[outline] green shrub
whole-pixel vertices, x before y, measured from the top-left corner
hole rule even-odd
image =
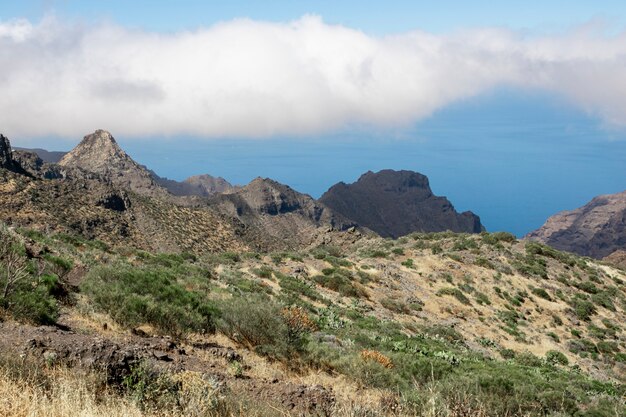
[[[543,361],[535,355],[529,352],[523,352],[516,355],[515,358],[516,362],[523,366],[534,367],[539,367],[543,365]]]
[[[487,259],[482,257],[478,257],[474,262],[475,265],[486,268],[491,269],[496,269],[495,265],[490,261]]]
[[[477,249],[478,247],[477,243],[472,239],[467,237],[462,237],[458,239],[457,239],[452,248],[452,250],[458,251],[465,250],[473,249]]]
[[[556,333],[552,332],[548,332],[547,335],[548,336],[556,342],[560,342],[560,339]]]
[[[561,365],[566,366],[569,364],[569,361],[565,355],[561,352],[553,350],[551,350],[546,353],[546,360],[548,363]]]
[[[339,293],[344,296],[349,297],[355,297],[359,298],[367,295],[365,291],[353,284],[349,278],[339,273],[334,273],[331,275],[320,275],[312,277],[314,281],[322,286]]]
[[[499,350],[500,355],[505,359],[514,359],[516,355],[516,352],[513,350],[504,348]]]
[[[475,297],[476,300],[478,304],[483,305],[491,305],[491,301],[489,299],[487,295],[481,292],[476,292]]]
[[[541,298],[545,299],[549,301],[553,301],[551,297],[545,289],[541,288],[532,288],[531,291],[533,294]]]
[[[577,354],[586,353],[598,353],[598,349],[596,345],[591,341],[584,339],[579,339],[575,340],[570,340],[568,343],[568,350],[573,353]]]
[[[256,268],[252,270],[253,273],[260,278],[271,279],[273,274],[273,270],[270,268],[266,266],[261,266],[260,268]]]
[[[111,267],[102,267],[92,270],[81,285],[81,289],[90,297],[96,307],[109,314],[116,321],[125,326],[135,326],[147,323],[169,333],[180,335],[191,331],[214,332],[216,309],[202,294],[188,290],[177,282],[177,276],[169,269],[151,267],[141,268],[133,268],[126,266]]]
[[[605,291],[601,291],[591,295],[591,299],[593,303],[597,305],[605,308],[611,311],[616,311],[615,306],[613,302],[611,294]]]
[[[401,263],[401,265],[402,265],[408,268],[414,268],[414,260],[410,258]]]
[[[596,314],[596,309],[594,305],[590,302],[580,298],[574,297],[570,302],[570,304],[574,310],[575,315],[581,320],[589,321],[592,315]]]
[[[313,322],[309,320],[302,309],[295,308],[287,309],[265,297],[251,294],[245,297],[234,297],[230,299],[220,301],[218,304],[221,314],[217,324],[219,331],[238,343],[253,349],[260,354],[276,359],[290,359],[303,350],[307,342],[307,333],[313,329]],[[297,315],[290,313],[297,310]]]

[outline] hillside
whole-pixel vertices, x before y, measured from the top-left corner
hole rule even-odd
[[[435,196],[430,188],[428,178],[416,172],[404,171],[383,170],[377,173],[369,172],[363,174],[354,184],[337,183],[321,196],[320,202],[346,217],[352,219],[359,224],[378,233],[380,236],[397,238],[413,232],[437,232],[450,230],[455,232],[478,233],[483,230],[479,217],[470,212],[458,213],[446,198]]]
[[[99,394],[98,404],[108,404],[109,415],[155,415],[169,409],[176,415],[249,415],[253,416],[316,415],[413,415],[488,416],[572,415],[617,416],[625,413],[626,341],[623,325],[626,315],[626,272],[538,244],[518,241],[510,234],[416,234],[397,240],[370,238],[342,248],[324,245],[300,252],[246,253],[203,256],[147,253],[130,247],[116,249],[61,235],[46,235],[26,229],[12,231],[4,229],[1,234],[26,250],[22,252],[40,267],[13,292],[3,314],[1,352],[23,352],[26,359],[19,366],[4,356],[0,365],[2,372],[39,361],[106,379],[113,386],[124,381],[122,391]],[[2,388],[12,390],[22,407],[36,407],[30,395],[47,395],[44,387],[25,392],[20,377],[4,377]],[[52,384],[44,403],[51,407],[59,400],[56,386],[81,386],[76,377],[63,380],[42,368],[37,375]],[[43,303],[24,310],[28,291],[40,291]],[[60,327],[36,327],[22,322],[56,324]],[[30,286],[36,275],[54,277]]]
[[[617,251],[626,251],[626,191],[620,193],[598,196],[582,207],[574,210],[561,212],[549,218],[543,226],[527,235],[529,239],[540,241],[558,249],[600,259],[608,256]]]

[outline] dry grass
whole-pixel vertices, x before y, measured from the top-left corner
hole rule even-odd
[[[0,415],[16,417],[111,417],[130,417],[143,415],[139,408],[125,399],[106,391],[96,393],[93,383],[93,378],[78,374],[69,370],[55,370],[50,373],[50,383],[43,386],[34,379],[14,379],[4,370],[0,370]]]

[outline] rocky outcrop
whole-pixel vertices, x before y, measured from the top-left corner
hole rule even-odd
[[[527,235],[528,239],[539,241],[558,249],[596,258],[602,258],[620,250],[626,250],[626,190],[624,192],[596,197],[584,206],[574,210],[561,212],[549,218],[543,226]]]
[[[0,134],[0,168],[11,169],[15,166],[14,165],[12,154],[12,151],[9,140],[5,136]]]
[[[156,197],[167,195],[167,191],[158,185],[148,170],[137,163],[121,149],[111,134],[103,130],[97,130],[92,134],[88,135],[71,151],[60,160],[59,165],[63,167],[74,168],[79,168],[86,171],[98,174],[116,186],[133,191],[139,194]]]
[[[308,195],[300,193],[285,185],[270,179],[257,178],[247,185],[236,191],[225,194],[218,194],[209,198],[209,205],[226,216],[233,218],[245,225],[248,239],[257,243],[258,247],[273,248],[295,248],[305,246],[313,242],[321,230],[343,231],[358,227],[356,223],[333,211]]]
[[[383,236],[396,238],[414,232],[435,232],[449,230],[455,232],[478,233],[483,230],[479,217],[471,212],[458,213],[447,198],[435,196],[430,189],[428,178],[416,172],[406,171],[383,170],[377,173],[369,172],[362,175],[357,182],[351,184],[339,183],[333,186],[318,200],[334,211]]]

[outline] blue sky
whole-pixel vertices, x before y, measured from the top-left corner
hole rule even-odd
[[[502,26],[511,28],[547,31],[559,30],[596,19],[606,20],[616,27],[622,26],[626,21],[626,7],[623,1],[569,1],[563,0],[541,1],[534,0],[497,2],[482,0],[474,1],[442,0],[438,1],[410,0],[391,1],[349,0],[339,1],[313,0],[219,1],[187,0],[172,1],[164,0],[81,0],[44,0],[38,1],[3,1],[0,10],[0,19],[19,17],[37,20],[47,13],[53,12],[59,15],[81,20],[85,19],[92,20],[109,19],[124,25],[159,31],[187,30],[241,17],[281,22],[296,19],[305,14],[319,14],[328,22],[356,28],[370,33],[385,34],[402,32],[418,28],[433,32],[443,32],[467,27]]]
[[[203,1],[65,1],[0,1],[0,60],[11,63],[0,68],[0,129],[15,145],[67,150],[95,128],[108,128],[133,157],[165,176],[177,179],[205,172],[242,184],[257,176],[269,176],[316,197],[337,181],[352,182],[366,170],[411,169],[428,175],[435,194],[448,196],[457,209],[477,212],[489,230],[508,230],[520,235],[540,226],[550,214],[582,205],[595,195],[626,190],[626,5],[619,1],[589,2],[525,2],[325,1],[209,2]]]

